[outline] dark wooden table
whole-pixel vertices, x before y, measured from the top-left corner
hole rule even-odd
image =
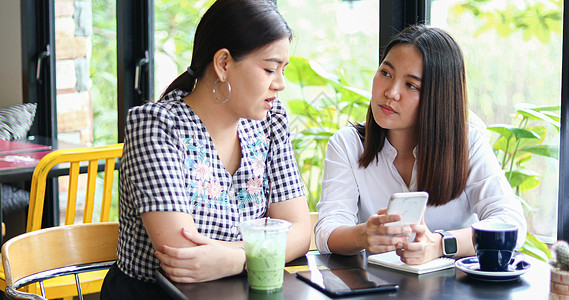
[[[42,157],[51,152],[54,147],[48,139],[33,139],[31,140],[9,141],[0,141],[0,184],[7,183],[25,182],[31,180],[34,169],[37,164]],[[2,194],[0,188],[0,223],[3,222],[2,207]],[[3,242],[4,237],[0,235],[0,246]]]
[[[454,268],[422,275],[418,275],[393,270],[371,264],[366,265],[363,253],[352,256],[324,255],[311,251],[307,255],[291,262],[286,266],[301,265],[306,265],[309,260],[318,264],[325,265],[330,268],[359,266],[365,268],[370,272],[385,280],[399,284],[398,292],[378,293],[346,298],[351,300],[356,299],[477,299],[547,299],[549,295],[550,268],[548,264],[528,256],[524,259],[531,264],[530,269],[517,280],[506,282],[488,282],[472,279],[463,272]],[[284,271],[284,279],[282,291],[268,295],[249,290],[246,276],[240,275],[204,283],[192,284],[182,284],[159,280],[159,284],[177,299],[301,299],[332,299],[300,280],[293,274]]]

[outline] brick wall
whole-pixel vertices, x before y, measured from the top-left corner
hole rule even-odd
[[[55,0],[56,59],[56,70],[58,134],[60,140],[76,144],[89,145],[93,142],[93,115],[90,89],[91,85],[89,75],[89,64],[91,53],[92,18],[90,1]]]
[[[57,111],[58,133],[58,139],[72,144],[89,145],[93,142],[93,116],[91,94],[91,85],[89,69],[92,47],[91,43],[92,27],[91,1],[55,0],[56,61]],[[68,182],[68,176],[59,177],[60,207],[60,224],[64,222]],[[80,176],[78,190],[86,190],[86,174]],[[82,215],[82,208],[78,208],[76,219],[80,219]],[[78,200],[81,204],[84,200],[79,196]]]

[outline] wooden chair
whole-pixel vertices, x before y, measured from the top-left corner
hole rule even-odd
[[[79,174],[87,172],[87,181],[85,203],[83,215],[83,223],[93,223],[95,196],[96,182],[100,159],[105,161],[102,202],[98,222],[108,222],[111,203],[113,176],[116,159],[122,157],[123,143],[114,145],[60,150],[53,151],[42,158],[33,172],[30,194],[30,200],[27,221],[26,232],[32,232],[41,229],[47,177],[50,171],[59,164],[69,165],[69,177],[68,194],[65,215],[65,225],[74,224],[77,205],[77,197]],[[77,295],[73,276],[65,276],[46,280],[45,288],[48,298],[71,298]],[[82,288],[84,294],[99,292],[107,270],[81,274]],[[0,289],[5,290],[6,285],[4,271],[0,269]],[[39,285],[29,285],[27,292],[39,293]]]
[[[77,293],[82,300],[83,298],[82,288],[79,282],[79,273],[88,272],[96,270],[107,270],[117,259],[116,251],[118,240],[118,222],[112,222],[69,225],[42,229],[22,234],[11,239],[2,246],[2,263],[4,267],[6,278],[6,293],[9,297],[19,299],[47,299],[44,287],[44,280],[70,274],[75,275]],[[39,282],[42,296],[17,290],[21,288]]]

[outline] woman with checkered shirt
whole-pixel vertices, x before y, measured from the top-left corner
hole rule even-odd
[[[177,282],[203,282],[241,273],[244,269],[246,259],[238,224],[242,221],[268,216],[286,220],[292,223],[287,242],[286,260],[290,261],[306,253],[309,247],[311,225],[302,182],[296,164],[289,136],[287,114],[276,94],[285,88],[283,72],[288,62],[291,31],[273,3],[265,0],[217,0],[201,19],[196,31],[191,66],[169,86],[160,100],[130,109],[127,119],[124,152],[121,164],[120,189],[120,215],[118,259],[107,275],[101,293],[101,299],[157,299],[166,297],[155,283],[154,272],[160,266],[170,279]],[[268,186],[272,186],[270,206],[267,212]]]

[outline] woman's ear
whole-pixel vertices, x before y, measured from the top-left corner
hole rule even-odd
[[[227,72],[228,66],[232,60],[232,58],[230,53],[228,49],[224,48],[222,48],[215,53],[213,60],[213,64],[214,70],[218,79],[223,82],[226,80],[227,76]]]

